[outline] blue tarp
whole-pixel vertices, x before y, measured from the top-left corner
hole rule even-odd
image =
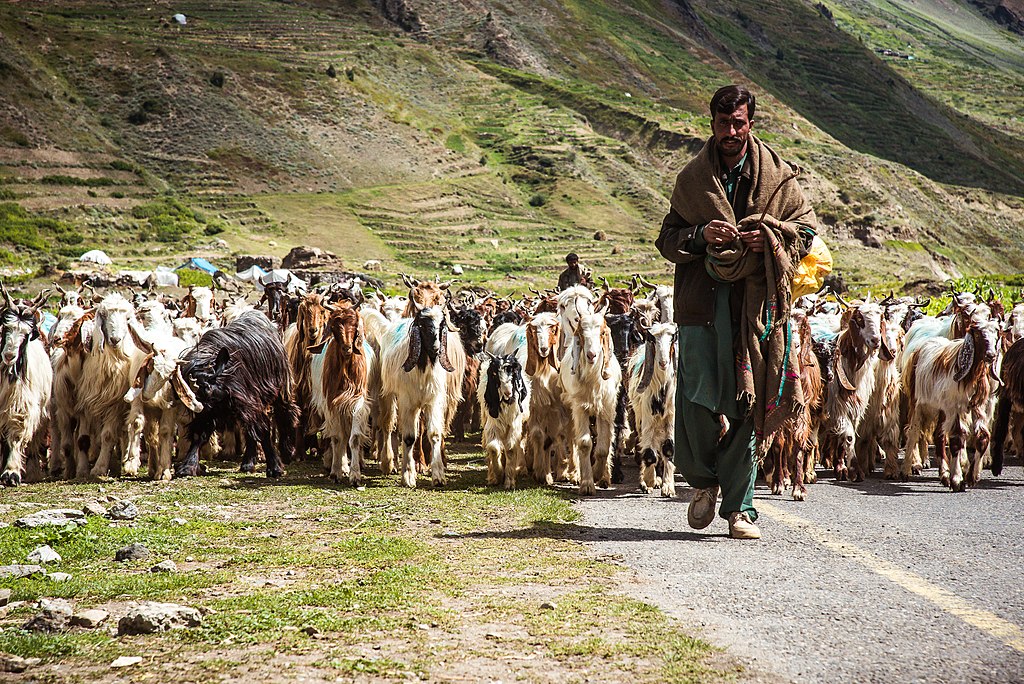
[[[191,258],[189,261],[176,268],[175,270],[179,270],[185,268],[189,268],[198,270],[202,270],[212,275],[219,270],[209,262],[202,258]]]

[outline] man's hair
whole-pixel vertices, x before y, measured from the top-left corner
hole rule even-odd
[[[755,111],[755,96],[744,87],[737,85],[729,85],[721,88],[716,91],[710,102],[710,112],[713,120],[717,113],[730,114],[734,112],[742,105],[747,105],[748,119],[753,120]]]
[[[574,262],[578,261],[578,255],[574,253],[568,253],[565,258],[566,262],[570,264]]]

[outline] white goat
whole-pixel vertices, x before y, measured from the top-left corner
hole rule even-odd
[[[39,454],[27,454],[48,426],[48,413],[53,375],[50,361],[39,333],[38,324],[39,308],[45,300],[45,294],[28,303],[14,303],[6,289],[2,291],[7,304],[0,315],[0,372],[4,376],[0,382],[0,433],[7,453],[0,476],[2,486],[18,486],[25,476],[26,454],[37,458]]]
[[[75,473],[74,444],[78,425],[77,402],[77,386],[80,381],[84,350],[81,337],[83,325],[88,322],[87,334],[91,334],[92,319],[76,324],[87,312],[76,304],[66,304],[59,309],[56,320],[49,333],[50,345],[49,357],[53,373],[52,389],[49,408],[51,436],[49,467],[50,474],[55,477],[72,478]],[[71,349],[65,348],[69,341],[65,339],[72,332]]]
[[[574,459],[579,465],[580,479],[579,492],[584,495],[592,495],[596,492],[595,483],[603,487],[609,487],[611,478],[611,445],[613,440],[616,399],[621,379],[621,370],[612,350],[611,334],[604,317],[606,308],[599,312],[581,314],[570,338],[569,358],[577,360],[575,370],[572,363],[561,363],[559,370],[559,379],[564,393],[563,397],[572,414],[571,429]],[[591,420],[594,420],[594,437],[591,431]]]
[[[662,497],[675,497],[674,438],[674,414],[675,408],[677,327],[675,323],[655,323],[645,333],[645,344],[637,348],[627,361],[628,385],[628,399],[636,420],[641,461],[640,487],[645,493],[660,485]]]
[[[577,285],[566,289],[559,293],[557,300],[557,311],[560,327],[559,361],[570,348],[569,339],[578,326],[581,315],[594,314],[594,305],[598,297],[585,286]],[[575,372],[578,359],[572,358],[570,366],[572,371]]]

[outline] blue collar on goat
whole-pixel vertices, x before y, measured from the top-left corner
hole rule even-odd
[[[489,359],[486,374],[486,384],[484,397],[489,415],[493,418],[497,418],[500,412],[502,404],[517,403],[521,412],[527,395],[521,365],[516,355],[506,355],[496,356],[487,351]]]
[[[447,348],[448,322],[442,307],[431,307],[421,308],[411,299],[416,311],[409,327],[409,352],[402,371],[408,372],[417,366],[421,371],[436,362],[446,371],[453,372],[454,368],[448,359]]]

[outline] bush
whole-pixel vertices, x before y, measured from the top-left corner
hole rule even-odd
[[[37,250],[42,250],[46,249],[46,244],[39,234],[38,228],[51,228],[59,223],[51,219],[46,219],[30,216],[20,205],[10,202],[0,203],[0,242],[11,244]]]
[[[208,236],[212,236],[220,234],[224,232],[225,228],[222,222],[216,221],[209,222],[204,230],[204,234]]]
[[[0,188],[0,201],[7,201],[16,199],[16,194],[12,190],[5,188]]]
[[[540,193],[535,193],[529,198],[528,202],[531,207],[540,207],[546,204],[547,200],[546,196]]]
[[[186,268],[177,271],[179,278],[179,286],[185,288],[191,285],[199,287],[212,287],[213,283],[212,277],[208,272]]]
[[[119,182],[113,179],[104,177],[92,178],[82,178],[60,174],[55,175],[48,175],[41,178],[38,182],[48,185],[66,185],[90,187],[99,187],[116,185]]]

